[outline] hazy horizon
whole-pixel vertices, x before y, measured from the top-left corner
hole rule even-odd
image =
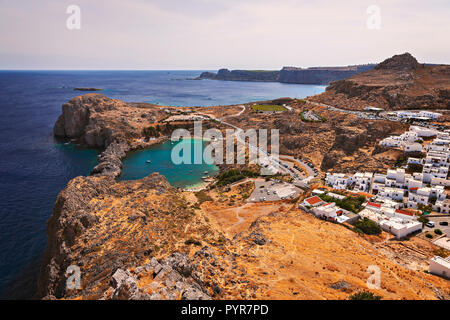
[[[312,2],[301,0],[171,0],[131,0],[124,2],[117,0],[34,1],[18,0],[0,0],[0,70],[7,70],[181,70],[216,70],[220,68],[262,70],[279,70],[284,66],[306,67],[319,66],[343,66],[359,64],[378,63],[394,55],[409,52],[421,63],[450,64],[450,42],[445,40],[450,32],[450,3],[445,0],[420,1],[386,0],[376,2],[351,0],[338,2],[326,0]],[[73,14],[65,12],[71,4],[80,8],[80,29],[70,30],[67,26],[67,21]],[[379,9],[379,28],[369,28],[367,22],[374,15],[373,4]]]

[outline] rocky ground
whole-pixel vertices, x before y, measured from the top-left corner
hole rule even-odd
[[[303,299],[345,299],[352,293],[366,289],[368,265],[377,265],[381,270],[381,288],[374,291],[385,299],[427,299],[450,298],[450,291],[446,280],[424,273],[427,261],[433,254],[430,243],[420,239],[398,242],[384,234],[380,237],[364,238],[342,226],[322,221],[297,209],[289,202],[268,205],[264,213],[258,205],[249,208],[244,199],[234,196],[240,192],[239,185],[224,193],[213,190],[201,196],[171,188],[164,177],[155,174],[141,180],[116,182],[111,177],[77,177],[60,193],[48,226],[49,243],[39,283],[40,296],[49,299]],[[66,290],[66,270],[69,265],[78,265],[81,270],[81,289]],[[243,211],[243,222],[238,228],[233,219],[222,219],[222,215],[231,217],[231,209]],[[222,197],[223,202],[217,203],[218,197]],[[404,251],[397,251],[400,245]]]

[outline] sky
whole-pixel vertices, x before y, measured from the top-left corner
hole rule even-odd
[[[371,63],[377,63],[395,54],[409,52],[421,62],[450,64],[450,0],[369,0],[343,0],[339,1],[319,0],[91,0],[0,0],[0,69],[109,69],[214,70],[224,67],[231,69],[265,69],[278,70],[285,66],[332,66]],[[67,20],[74,21],[73,11],[67,13],[67,8],[75,4],[80,10],[80,29],[67,28]]]

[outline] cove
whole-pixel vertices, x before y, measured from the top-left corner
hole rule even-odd
[[[147,149],[131,152],[123,161],[123,170],[119,180],[135,180],[143,178],[154,172],[164,175],[172,186],[183,188],[194,188],[203,184],[202,176],[213,176],[217,174],[219,170],[217,166],[204,163],[202,164],[181,164],[177,165],[173,163],[171,158],[172,148],[179,144],[189,144],[191,148],[191,163],[194,163],[194,144],[202,144],[202,152],[209,142],[198,139],[184,139],[176,142],[168,141],[158,145],[153,146]]]

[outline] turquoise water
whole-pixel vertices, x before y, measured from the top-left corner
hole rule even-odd
[[[178,142],[173,142],[169,141],[152,147],[148,149],[133,152],[126,157],[123,162],[123,171],[120,180],[135,180],[140,179],[154,172],[158,172],[166,177],[171,185],[177,187],[186,188],[199,186],[203,183],[202,176],[214,176],[219,170],[217,166],[209,164],[212,159],[208,156],[202,164],[194,164],[194,145],[201,146],[202,154],[208,142],[197,139],[186,139]],[[190,164],[175,164],[172,160],[172,149],[176,146],[180,150],[184,147],[190,148]],[[180,152],[180,157],[184,153]],[[148,159],[152,162],[147,163]],[[204,171],[208,171],[207,175]]]

